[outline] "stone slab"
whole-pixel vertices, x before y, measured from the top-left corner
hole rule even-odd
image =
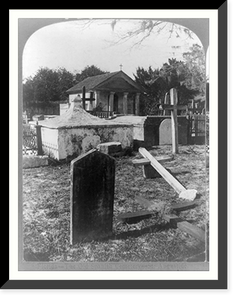
[[[48,165],[48,156],[44,156],[28,155],[24,155],[23,158],[22,163],[23,169],[28,168],[33,168],[37,167],[46,166]]]
[[[119,152],[123,151],[122,150],[122,147],[120,142],[108,142],[106,143],[102,143],[98,145],[97,144],[97,149],[101,152],[105,154],[110,154],[108,155],[113,154]]]

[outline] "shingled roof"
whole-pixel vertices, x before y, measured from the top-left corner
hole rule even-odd
[[[122,78],[131,86],[136,90],[140,91],[140,89],[134,81],[126,74],[122,71],[118,71],[116,72],[108,73],[99,75],[91,76],[93,77],[88,77],[71,88],[66,91],[68,94],[72,94],[81,93],[83,89],[84,85],[87,92],[88,91],[93,91],[97,89],[100,85],[100,89],[103,89],[103,84],[106,83],[104,84],[109,83],[110,79],[114,79],[115,77]]]

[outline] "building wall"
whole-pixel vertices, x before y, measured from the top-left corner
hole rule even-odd
[[[109,103],[109,97],[110,93],[102,91],[98,92],[96,93],[98,93],[97,104],[98,105],[101,101],[102,105],[103,111],[108,111],[109,109],[108,105]]]
[[[92,101],[92,106],[88,100],[85,104],[85,108],[89,111],[96,107],[99,103],[100,102],[102,103],[103,111],[109,111],[109,103],[110,91],[97,91],[97,96],[95,92],[94,94],[94,98],[96,98],[96,101]],[[127,104],[128,110],[128,114],[134,114],[134,102],[135,94],[131,93],[129,93],[128,98],[128,106]],[[120,114],[123,114],[123,92],[117,92],[116,94],[118,97],[118,111],[116,111]],[[82,92],[81,94],[73,94],[69,95],[69,103],[71,103],[73,99],[74,99],[79,95],[82,99]],[[86,97],[90,98],[90,93],[86,93]]]
[[[63,103],[65,104],[60,104],[60,115],[61,115],[66,112],[69,108],[70,107],[69,103]]]
[[[110,92],[106,91],[99,91],[97,92],[99,97],[97,99],[97,105],[98,105],[100,101],[102,103],[103,111],[109,111],[109,102]],[[123,93],[119,92],[115,94],[118,96],[118,110],[117,112],[122,114],[123,112]]]

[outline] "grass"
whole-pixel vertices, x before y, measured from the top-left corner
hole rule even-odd
[[[80,262],[97,261],[101,262],[110,261],[120,262],[127,261],[143,262],[148,261],[184,261],[204,251],[204,244],[182,231],[172,228],[162,220],[162,215],[170,210],[171,205],[182,201],[176,193],[163,178],[145,179],[142,173],[142,167],[134,167],[131,159],[140,158],[140,153],[133,157],[116,158],[116,171],[113,226],[113,234],[108,239],[96,240],[89,242],[85,242],[72,246],[69,241],[70,231],[70,164],[60,164],[32,169],[23,169],[23,235],[24,257],[25,261],[75,261]],[[162,163],[165,167],[170,169],[179,181],[187,188],[194,188],[198,190],[201,205],[193,209],[180,213],[180,216],[191,222],[200,228],[205,229],[205,225],[208,220],[208,176],[205,164],[205,146],[180,146],[178,154],[173,161]],[[137,195],[141,196],[148,200],[153,201],[161,208],[159,213],[151,218],[135,224],[121,224],[116,217],[121,213],[136,211],[145,209],[134,200]],[[171,146],[162,146],[150,151],[152,155],[162,155],[171,153]]]

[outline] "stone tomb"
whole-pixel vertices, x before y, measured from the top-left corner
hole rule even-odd
[[[57,160],[70,159],[87,152],[92,149],[96,148],[98,144],[109,142],[120,142],[122,148],[132,147],[133,143],[133,126],[130,124],[117,123],[109,120],[101,119],[86,112],[82,107],[79,99],[73,100],[69,109],[64,113],[62,115],[49,120],[39,122],[41,126],[42,146],[44,153],[52,158]]]
[[[87,153],[78,157],[71,162],[71,210],[70,241],[72,245],[82,241],[89,241],[96,238],[105,237],[112,233],[113,214],[115,175],[115,159],[107,155],[96,150],[92,150]]]

